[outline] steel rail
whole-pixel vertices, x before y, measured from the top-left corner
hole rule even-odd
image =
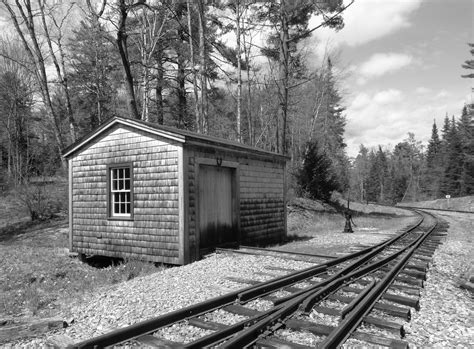
[[[189,318],[197,316],[234,303],[242,292],[251,291],[255,289],[260,289],[261,285],[256,285],[234,291],[224,295],[196,304],[147,320],[122,328],[117,329],[99,336],[76,343],[67,348],[100,348],[113,345],[131,339],[156,331],[158,329]],[[270,281],[271,285],[265,288],[266,292],[290,285],[294,283],[316,275],[326,271],[328,267],[336,265],[352,258],[356,258],[371,250],[376,247],[369,247],[369,248],[347,255],[320,265],[314,266],[286,275],[277,278]],[[252,292],[254,298],[260,296],[261,292]],[[262,284],[264,287],[267,283]]]
[[[323,299],[331,293],[339,289],[358,277],[377,270],[398,257],[407,249],[403,249],[371,265],[366,266],[359,270],[353,270],[360,267],[360,263],[352,267],[352,272],[346,275],[336,274],[331,280],[323,282],[314,286],[296,293],[293,297],[287,298],[283,301],[277,303],[279,309],[243,331],[222,345],[222,348],[233,348],[246,347],[255,342],[264,331],[278,322],[284,321],[285,318],[291,316],[297,311],[308,312],[315,302]]]
[[[359,326],[363,319],[372,309],[375,304],[382,296],[398,273],[403,269],[415,252],[434,230],[437,226],[437,222],[430,230],[418,239],[403,257],[381,281],[375,285],[375,286],[361,302],[356,306],[354,310],[345,317],[336,329],[335,329],[322,341],[318,347],[323,348],[334,348],[342,344],[355,330]]]
[[[261,284],[234,291],[221,296],[212,298],[206,301],[196,304],[147,320],[122,328],[117,329],[105,334],[70,345],[68,348],[101,348],[113,345],[145,335],[155,332],[159,329],[187,319],[201,315],[226,306],[232,304],[236,301],[240,301],[244,298],[248,300],[254,299],[286,286],[290,285],[321,273],[327,270],[327,268],[364,255],[369,254],[375,249],[379,249],[380,246],[396,241],[418,227],[423,221],[421,214],[419,220],[407,228],[403,233],[398,236],[388,240],[354,253],[346,255],[319,265],[314,266],[286,275],[282,276]]]
[[[331,256],[326,256],[313,254],[282,251],[275,250],[262,248],[254,248],[251,250],[261,251],[261,253],[258,253],[250,251],[241,250],[240,248],[245,249],[250,249],[245,246],[239,246],[239,249],[217,247],[214,252],[221,253],[229,253],[249,255],[268,256],[275,256],[276,252],[280,254],[279,258],[285,258],[302,261],[307,261],[307,259],[299,258],[295,258],[298,257],[303,257],[325,259],[336,259],[339,257]],[[295,257],[292,258],[292,256],[297,256]],[[281,256],[286,255],[288,256]]]
[[[280,250],[276,249],[262,248],[250,246],[241,245],[240,248],[252,250],[263,251],[273,252],[286,254],[295,255],[299,256],[316,258],[329,259],[337,259],[338,257],[326,255],[318,254],[313,254],[300,252],[296,252]]]
[[[378,261],[370,265],[367,265],[358,270],[356,269],[369,260],[364,257],[347,267],[342,271],[336,274],[330,279],[294,294],[287,298],[278,303],[283,307],[243,331],[229,340],[220,347],[225,348],[229,348],[248,347],[257,341],[261,334],[274,326],[270,331],[274,331],[282,325],[282,321],[291,316],[298,311],[309,312],[315,302],[323,299],[328,295],[344,286],[347,282],[378,269],[389,263],[397,258],[408,250],[416,247],[419,240],[428,234],[423,234],[417,239],[393,254]],[[378,253],[390,244],[383,244],[375,251]],[[396,241],[399,239],[390,239]],[[324,284],[324,287],[319,287]]]
[[[288,296],[279,298],[275,303],[276,304],[284,303],[291,298],[299,295],[304,293],[308,290],[315,290],[322,287],[327,285],[334,281],[339,279],[343,277],[344,275],[353,273],[355,269],[369,261],[372,258],[389,246],[392,245],[412,231],[421,224],[422,220],[418,224],[408,229],[406,232],[386,241],[374,246],[373,250],[368,252],[359,259],[354,262],[329,278],[315,285],[311,286],[311,288],[303,290]],[[247,291],[243,291],[241,295],[239,295],[239,300],[243,300],[248,299],[244,296],[248,293],[254,292],[254,290],[249,290]],[[356,277],[353,274],[352,277]]]
[[[435,208],[420,207],[410,206],[395,206],[398,208],[416,209],[421,210],[428,210],[441,211],[448,212],[461,213],[474,214],[474,211],[458,210],[447,209]]]

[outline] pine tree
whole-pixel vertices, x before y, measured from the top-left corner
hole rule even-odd
[[[474,69],[474,59],[469,59],[471,60],[466,60],[464,64],[461,66],[465,69],[472,70]],[[471,55],[474,56],[474,43],[468,43],[470,50]],[[470,72],[468,74],[464,75],[461,76],[464,78],[474,78],[474,73]]]
[[[270,24],[276,30],[268,37],[267,46],[261,52],[278,64],[278,77],[275,81],[278,90],[279,106],[276,122],[275,138],[278,152],[286,154],[288,149],[289,139],[288,133],[291,120],[288,116],[290,100],[290,92],[294,87],[291,80],[300,74],[299,69],[301,67],[300,58],[297,52],[297,45],[303,39],[308,37],[317,27],[309,29],[308,24],[312,15],[322,15],[325,26],[338,30],[343,27],[343,20],[341,14],[351,3],[345,7],[342,0],[327,0],[321,1],[317,4],[309,1],[301,0],[292,1],[282,0],[278,2],[272,1],[262,1],[259,5],[258,16],[265,22]]]
[[[338,188],[337,182],[331,167],[331,161],[320,149],[318,142],[315,141],[308,143],[306,152],[302,167],[300,168],[296,174],[296,178],[299,189],[299,194],[314,199],[318,199],[327,202],[330,200],[332,192]]]
[[[382,203],[386,202],[387,182],[388,175],[389,173],[387,157],[380,145],[377,152],[378,153],[371,152],[370,161],[371,162],[369,174],[369,178],[367,188],[367,199],[370,201],[374,201]]]
[[[444,120],[444,122],[442,132],[442,138],[443,146],[446,146],[449,142],[449,138],[451,131],[451,123],[447,113],[446,114]]]
[[[435,120],[433,123],[432,130],[431,139],[429,140],[426,157],[426,169],[425,171],[423,187],[429,198],[438,198],[440,195],[440,183],[443,172],[442,143],[439,137],[438,130]]]
[[[462,145],[457,133],[457,129],[454,117],[454,115],[449,124],[449,130],[446,134],[444,148],[444,155],[445,165],[444,172],[441,184],[441,190],[444,195],[459,196],[461,192],[461,177],[463,160]]]
[[[117,109],[117,91],[120,79],[120,68],[118,64],[118,58],[111,37],[103,26],[93,18],[89,18],[85,21],[82,21],[72,37],[68,46],[73,69],[70,75],[70,85],[72,93],[72,103],[75,109],[80,129],[80,133],[84,134],[94,129],[112,116],[121,113]]]
[[[358,154],[354,161],[351,173],[351,180],[352,178],[351,188],[353,188],[354,199],[358,200],[362,202],[367,200],[367,196],[366,192],[369,173],[370,168],[369,157],[369,150],[361,143]]]
[[[323,152],[331,159],[332,165],[339,181],[339,187],[343,188],[347,188],[349,181],[349,163],[345,151],[344,133],[346,122],[345,116],[343,113],[345,109],[341,104],[342,99],[336,85],[331,58],[327,59],[327,76],[325,80],[325,97],[315,119],[314,128],[314,138],[317,139]]]
[[[473,114],[469,112],[467,106],[464,105],[461,116],[457,124],[457,134],[459,138],[462,155],[462,161],[460,179],[460,190],[459,195],[463,196],[474,194],[474,129]]]
[[[390,164],[390,174],[388,182],[391,184],[389,189],[391,201],[400,202],[404,199],[405,194],[410,184],[412,168],[411,159],[412,156],[410,147],[407,142],[401,142],[396,145],[392,154]]]

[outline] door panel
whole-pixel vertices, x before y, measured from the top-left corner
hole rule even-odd
[[[231,168],[203,165],[201,165],[199,171],[199,216],[200,250],[209,250],[216,246],[227,243],[237,241],[236,230],[233,226],[234,207],[233,206],[233,190],[235,170]]]

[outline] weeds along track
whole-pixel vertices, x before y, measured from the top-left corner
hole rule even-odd
[[[75,344],[73,348],[97,348],[110,346],[129,347],[146,345],[150,347],[182,347],[191,348],[214,347],[232,348],[249,347],[282,348],[305,348],[310,347],[333,348],[347,343],[366,345],[370,343],[384,346],[407,347],[407,343],[403,341],[404,332],[402,322],[410,320],[411,308],[419,309],[419,290],[423,283],[430,258],[437,246],[442,242],[446,226],[429,213],[417,211],[420,216],[416,224],[407,228],[394,238],[343,257],[334,259],[302,270],[281,270],[289,273],[266,282],[259,282],[251,279],[239,281],[251,285],[246,288],[127,327]],[[245,253],[261,253],[266,251],[247,249]],[[267,253],[278,253],[269,249]],[[307,253],[304,258],[312,258]]]

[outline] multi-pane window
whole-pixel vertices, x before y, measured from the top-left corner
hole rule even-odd
[[[110,167],[110,213],[112,217],[131,217],[132,209],[132,186],[131,169],[130,165],[125,167]]]

